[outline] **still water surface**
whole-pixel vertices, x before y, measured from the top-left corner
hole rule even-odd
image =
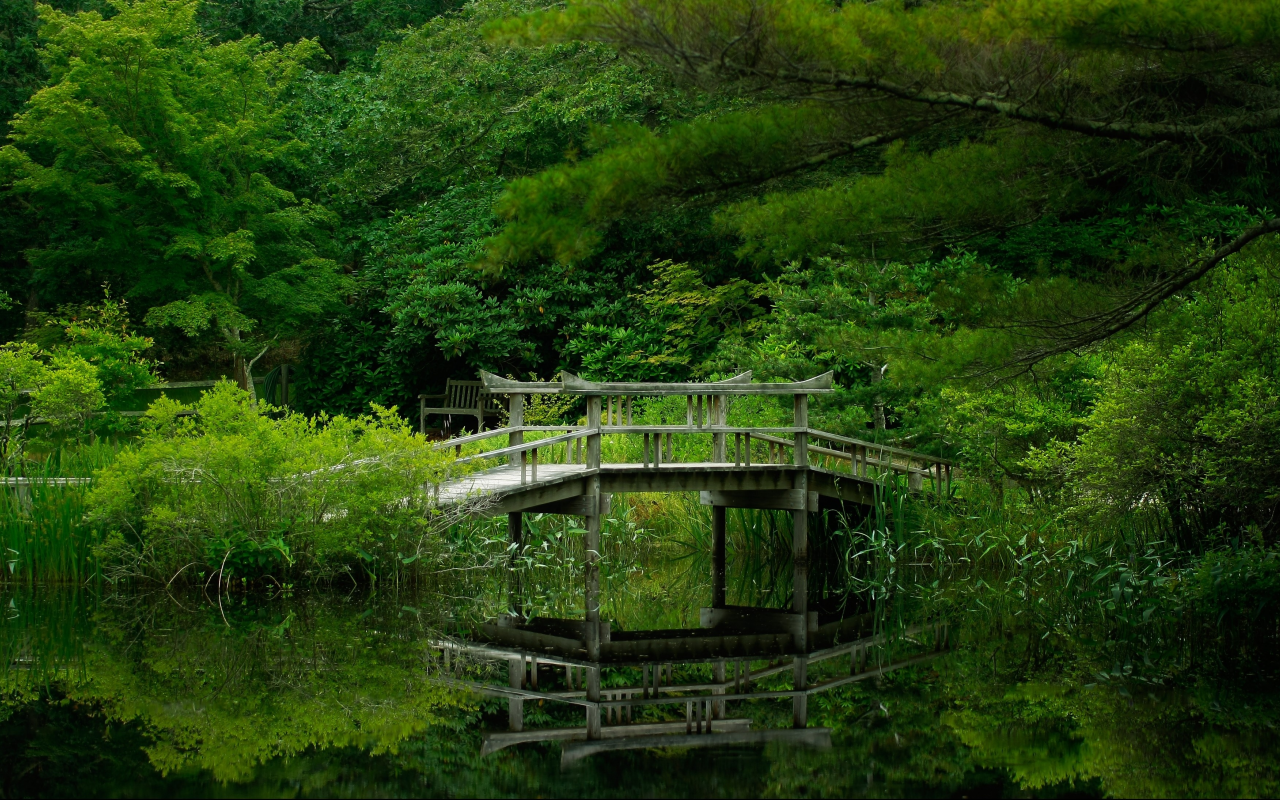
[[[457,655],[445,672],[440,640],[468,641],[483,616],[467,590],[375,591],[363,588],[283,594],[155,592],[78,588],[0,589],[4,618],[0,634],[0,786],[5,797],[30,796],[1108,796],[1275,796],[1280,790],[1280,741],[1275,730],[1278,690],[1268,647],[1258,648],[1257,633],[1202,635],[1203,625],[1177,621],[1134,646],[1105,626],[1075,625],[1068,634],[1019,625],[1018,613],[983,613],[982,604],[952,604],[947,612],[953,648],[929,662],[816,695],[809,702],[809,725],[832,730],[829,750],[774,743],[701,749],[640,749],[597,754],[563,767],[559,742],[530,743],[480,755],[486,734],[507,729],[507,701],[462,690],[450,678],[506,683],[505,666]],[[644,589],[606,607],[618,630],[696,623],[705,563],[678,559],[638,566],[616,579]],[[940,611],[892,597],[839,596],[827,587],[815,606],[870,611],[900,654],[919,644],[893,635]],[[731,703],[728,716],[750,718],[755,729],[790,727],[792,708],[788,699]],[[572,706],[525,702],[524,725],[530,729],[583,725],[582,713]],[[683,709],[654,706],[636,710],[635,721],[684,720]],[[675,683],[708,680],[709,664],[676,664]],[[604,669],[604,687],[637,681],[638,670]],[[850,669],[849,661],[833,659],[810,674],[813,681]],[[752,603],[786,606],[774,587],[758,586]],[[789,688],[790,673],[760,680],[759,690]],[[550,671],[542,673],[544,690],[564,678]]]

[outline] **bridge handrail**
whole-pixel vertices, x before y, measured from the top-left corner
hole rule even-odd
[[[749,434],[761,441],[794,448],[794,441],[771,435],[805,433],[820,440],[864,448],[864,453],[875,452],[879,456],[873,461],[864,454],[864,461],[899,471],[931,474],[930,470],[917,468],[911,464],[902,465],[883,457],[889,455],[946,467],[954,465],[950,460],[918,452],[839,435],[808,427],[780,426],[767,427],[706,425],[701,427],[686,425],[603,425],[594,429],[583,425],[554,425],[550,426],[519,426],[495,429],[437,443],[436,450],[449,447],[460,448],[464,445],[514,433],[568,431],[561,435],[512,445],[457,459],[459,464],[474,460],[512,455],[594,435],[664,433]],[[808,444],[808,449],[829,456],[853,460],[855,453]]]
[[[886,460],[878,458],[873,458],[868,455],[863,459],[867,465],[885,468],[904,473],[914,473],[922,475],[933,476],[933,472],[929,469],[896,463],[892,459]],[[811,452],[846,460],[852,463],[856,458],[854,453],[809,444],[806,449]],[[789,440],[767,435],[760,435],[756,437],[760,441],[792,448],[795,442]],[[866,449],[868,454],[876,450],[878,446],[868,444]],[[912,455],[919,460],[926,460],[930,458],[919,454]],[[893,448],[884,448],[888,450]]]
[[[517,426],[493,429],[470,435],[448,439],[434,445],[434,449],[445,449],[451,447],[456,447],[487,439],[512,433],[531,432],[587,430],[586,426],[574,425],[556,425],[552,426]]]
[[[820,430],[809,428],[806,432],[812,436],[829,441],[876,449],[888,453],[899,455],[946,466],[954,466],[951,461],[943,458],[901,448],[894,447],[829,433]]]
[[[456,459],[454,463],[467,463],[474,460],[482,460],[507,456],[547,447],[564,442],[569,442],[593,435],[597,429],[584,429],[578,430],[557,436],[517,444],[494,450],[487,451]]]

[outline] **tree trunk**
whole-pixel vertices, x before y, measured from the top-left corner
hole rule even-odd
[[[242,343],[241,330],[234,328],[223,328],[226,338],[236,351],[233,357],[233,373],[239,388],[249,393],[252,403],[256,405],[257,400],[252,373],[253,366],[269,350],[270,342],[252,359],[246,360],[244,356],[240,354],[236,346]]]
[[[237,354],[233,356],[233,376],[240,389],[247,391],[251,391],[252,384],[244,357]]]

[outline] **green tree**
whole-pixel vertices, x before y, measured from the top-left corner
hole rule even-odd
[[[628,326],[644,313],[631,298],[649,280],[655,242],[683,242],[690,258],[699,248],[723,247],[716,236],[691,234],[688,211],[614,237],[589,270],[542,260],[502,276],[473,269],[497,223],[491,207],[508,180],[576,156],[595,127],[617,119],[655,123],[683,112],[689,102],[673,93],[668,82],[625,61],[606,45],[571,43],[534,52],[485,40],[483,29],[489,22],[539,6],[526,0],[482,0],[440,17],[383,46],[368,72],[349,70],[339,75],[313,74],[300,89],[295,125],[310,147],[308,167],[317,195],[344,215],[348,262],[358,283],[348,315],[334,315],[308,348],[301,377],[307,401],[334,412],[357,413],[371,401],[403,408],[416,403],[416,393],[441,389],[447,377],[474,378],[477,367],[502,373],[551,375],[560,368],[582,369],[580,355],[566,350],[586,326]]]
[[[348,282],[324,251],[334,215],[278,186],[272,177],[296,162],[303,146],[286,131],[283,94],[302,73],[317,47],[306,42],[274,49],[256,37],[214,45],[196,28],[194,0],[119,0],[109,20],[94,11],[71,16],[43,6],[41,56],[51,78],[13,123],[12,144],[0,150],[0,178],[12,193],[38,209],[40,220],[56,220],[69,232],[27,254],[36,273],[65,276],[87,272],[127,288],[127,295],[151,305],[148,324],[175,326],[192,338],[211,330],[233,357],[240,384],[252,390],[252,367],[275,340],[300,334],[309,320],[337,306]]]
[[[510,264],[545,255],[572,263],[591,256],[609,230],[671,202],[695,197],[717,206],[721,229],[739,238],[742,255],[767,262],[823,255],[928,259],[940,247],[973,244],[1050,218],[1128,216],[1137,208],[1198,198],[1211,208],[1195,228],[1150,224],[1119,249],[1080,271],[1023,262],[1003,265],[1028,279],[1006,302],[992,306],[987,322],[1015,342],[995,364],[1026,364],[1086,346],[1127,329],[1253,240],[1280,229],[1280,222],[1257,211],[1271,205],[1269,166],[1257,154],[1275,151],[1280,115],[1273,90],[1280,17],[1270,3],[1160,2],[1141,4],[1079,0],[1049,5],[1002,0],[963,5],[940,3],[829,3],[822,0],[755,0],[700,2],[599,0],[533,14],[494,26],[497,38],[542,44],[584,40],[608,43],[717,98],[748,98],[738,105],[655,131],[625,125],[595,139],[592,156],[513,183],[497,207],[508,224],[490,244],[489,264]]]
[[[404,28],[421,25],[436,16],[462,5],[459,0],[335,0],[299,2],[295,0],[204,0],[199,10],[200,28],[217,40],[224,41],[257,35],[278,45],[309,39],[316,41],[324,49],[334,70],[338,71],[352,64],[361,65],[369,63],[381,43],[396,36]]]

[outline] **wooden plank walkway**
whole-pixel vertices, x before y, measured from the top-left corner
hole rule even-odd
[[[793,465],[738,465],[712,462],[668,463],[658,468],[637,464],[603,464],[596,470],[581,464],[540,464],[535,481],[526,467],[523,483],[519,466],[503,465],[443,483],[437,493],[439,505],[472,504],[477,515],[492,516],[522,511],[537,513],[556,512],[539,507],[587,494],[586,478],[599,476],[601,493],[678,492],[697,492],[704,495],[703,504],[743,508],[766,508],[797,510],[804,504],[811,511],[841,507],[848,503],[870,505],[875,498],[875,479],[821,467],[811,467],[807,470],[807,493],[813,497],[800,497],[798,487],[806,471]]]

